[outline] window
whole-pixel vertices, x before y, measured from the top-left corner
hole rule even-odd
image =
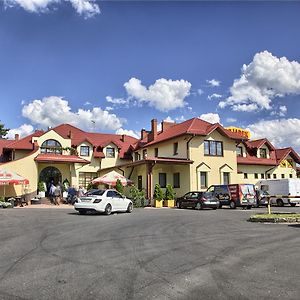
[[[225,185],[230,184],[230,173],[228,172],[224,172],[223,175],[223,182]]]
[[[135,161],[141,160],[140,159],[140,154],[137,152],[135,152]]]
[[[138,177],[138,189],[141,190],[142,190],[142,177],[140,174]]]
[[[159,183],[160,187],[165,188],[166,186],[166,173],[159,173]]]
[[[206,188],[207,186],[207,172],[200,172],[200,184],[201,188]]]
[[[291,174],[289,174],[289,178],[293,178],[293,175]]]
[[[158,157],[158,148],[155,148],[154,151],[154,156],[157,157]]]
[[[115,156],[115,148],[109,147],[107,147],[106,150],[106,157],[109,158],[114,158]]]
[[[87,188],[89,184],[90,184],[93,179],[98,177],[97,174],[98,173],[90,172],[79,172],[79,181],[78,183],[79,185],[85,187],[83,188]]]
[[[219,141],[204,141],[204,153],[205,155],[216,156],[223,156],[223,143]]]
[[[285,178],[285,174],[281,174],[281,178],[284,179]]]
[[[143,152],[143,159],[146,159],[147,157],[147,149],[144,149]]]
[[[270,179],[271,178],[271,174],[267,174],[267,178]]]
[[[246,173],[244,173],[244,179],[248,179],[248,174]]]
[[[89,146],[81,146],[80,149],[80,156],[89,156],[89,148],[90,150]]]
[[[173,144],[173,155],[177,155],[178,153],[178,142],[177,142]]]
[[[276,174],[273,174],[273,178],[276,179],[277,178]]]
[[[42,143],[41,148],[41,153],[47,153],[62,154],[62,148],[61,144],[57,141],[52,139],[49,139]]]
[[[255,173],[254,176],[255,179],[258,179],[258,173]]]
[[[180,188],[180,173],[174,173],[173,176],[173,187],[176,188]]]
[[[260,153],[260,158],[267,158],[267,150],[263,148],[258,150],[261,152]]]
[[[264,173],[261,173],[261,179],[264,179],[265,177]]]
[[[238,156],[242,157],[243,155],[243,147],[239,146],[240,147],[236,147],[236,151],[237,155]]]

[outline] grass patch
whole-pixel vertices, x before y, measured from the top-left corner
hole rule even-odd
[[[300,214],[298,213],[273,213],[271,214],[258,214],[251,216],[249,220],[247,221],[254,222],[262,222],[281,223],[300,223]]]

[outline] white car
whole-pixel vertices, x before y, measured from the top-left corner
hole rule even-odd
[[[126,212],[131,213],[133,209],[133,204],[131,200],[122,195],[114,189],[106,189],[108,190],[101,189],[96,190],[92,190],[91,192],[87,192],[84,196],[79,198],[77,203],[74,204],[74,208],[81,214],[85,214],[88,212],[101,212],[109,215],[113,212]]]

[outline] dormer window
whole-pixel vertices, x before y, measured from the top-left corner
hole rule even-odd
[[[89,155],[90,149],[90,147],[88,146],[81,146],[80,149],[80,156],[89,156],[90,154]]]
[[[49,153],[58,154],[62,154],[62,148],[61,144],[57,141],[53,139],[49,139],[49,140],[44,141],[41,146],[41,153]]]
[[[106,150],[106,157],[109,158],[114,158],[115,156],[115,148],[109,147],[107,147]]]
[[[263,148],[261,148],[260,150],[259,148],[260,158],[267,158],[267,150]]]
[[[239,146],[237,147],[236,148],[236,152],[237,156],[242,157],[243,155],[243,147]]]

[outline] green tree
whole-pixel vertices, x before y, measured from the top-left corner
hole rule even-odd
[[[145,191],[143,190],[139,191],[137,187],[133,186],[130,189],[130,197],[132,200],[135,208],[136,207],[144,207],[145,205]]]
[[[169,183],[166,187],[165,196],[165,200],[174,200],[175,198],[175,192],[173,188]]]
[[[6,136],[9,130],[10,129],[5,128],[4,125],[5,124],[0,123],[0,137],[3,138]]]
[[[157,184],[159,183],[155,184],[154,194],[154,198],[155,200],[159,200],[159,201],[163,200],[163,193],[161,188],[159,184]]]
[[[117,187],[115,187],[118,192],[123,195],[124,193],[124,188],[120,180],[121,179],[117,179],[116,186]]]

